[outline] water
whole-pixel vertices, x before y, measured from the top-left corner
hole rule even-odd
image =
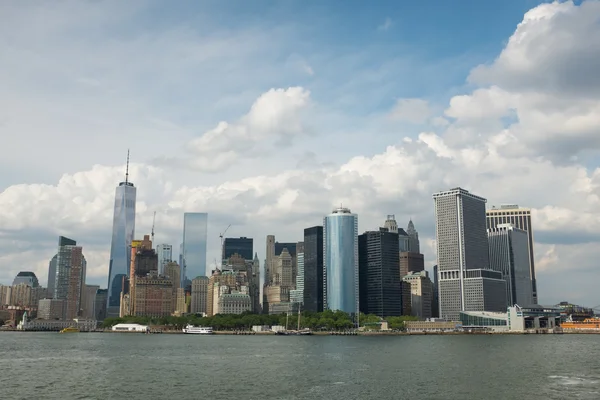
[[[328,399],[444,399],[600,399],[600,335],[514,335],[361,337],[212,336],[178,335],[20,333],[3,331],[0,335],[0,398],[5,399],[208,399],[212,400],[229,399]]]

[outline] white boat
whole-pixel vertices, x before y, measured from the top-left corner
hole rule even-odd
[[[213,330],[212,327],[197,327],[189,324],[184,328],[183,329],[183,333],[190,334],[201,334],[208,335],[213,334]]]

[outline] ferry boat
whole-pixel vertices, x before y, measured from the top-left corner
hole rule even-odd
[[[562,323],[561,326],[563,329],[584,330],[600,330],[600,318],[596,317],[591,318],[587,318],[583,321],[573,321],[570,319]]]
[[[184,329],[183,327],[183,333],[188,334],[198,334],[209,335],[214,333],[212,327],[196,327],[192,325],[188,324]]]
[[[78,333],[81,331],[78,328],[74,327],[68,327],[63,329],[58,333]]]

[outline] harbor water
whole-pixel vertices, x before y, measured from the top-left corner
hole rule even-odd
[[[77,333],[71,334],[12,332],[0,332],[0,391],[2,399],[212,399],[311,399],[445,399],[600,399],[600,335],[478,335],[365,337],[357,336],[226,336]]]

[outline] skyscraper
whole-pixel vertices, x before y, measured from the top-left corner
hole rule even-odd
[[[486,199],[472,194],[461,188],[455,188],[450,190],[437,193],[433,195],[435,207],[437,255],[440,317],[453,321],[459,321],[461,311],[506,311],[506,287],[501,272],[489,270],[489,250],[486,226],[485,207]]]
[[[85,278],[84,267],[85,263],[81,247],[76,246],[71,249],[69,272],[68,273],[67,301],[66,303],[66,313],[65,318],[69,320],[76,318],[80,315],[81,308],[81,300],[84,293]]]
[[[511,224],[499,224],[494,228],[488,230],[491,269],[502,272],[507,286],[507,306],[512,306],[516,304],[520,306],[528,306],[533,304],[532,284],[530,274],[528,237],[528,233],[521,229],[516,228]]]
[[[53,296],[56,284],[56,276],[57,262],[58,254],[55,254],[49,263],[48,274],[48,279],[47,284],[48,292],[50,296]]]
[[[418,233],[416,230],[412,220],[409,220],[408,226],[406,232],[408,234],[409,238],[409,247],[408,251],[414,253],[420,253],[420,243]]]
[[[208,286],[209,278],[205,276],[198,276],[192,280],[191,292],[191,296],[190,313],[195,314],[206,313],[207,304],[208,296]]]
[[[323,264],[323,249],[324,245],[323,236],[323,226],[316,226],[304,229],[304,287],[303,298],[304,310],[314,312],[323,312],[323,286],[324,288],[323,273],[324,269]]]
[[[157,246],[157,250],[159,266],[159,276],[164,274],[165,267],[168,263],[173,261],[172,245],[166,244],[161,244]]]
[[[532,223],[531,218],[531,209],[520,207],[517,205],[509,204],[511,205],[502,205],[498,208],[494,207],[486,211],[487,219],[487,229],[494,229],[500,224],[510,223],[517,228],[526,231],[528,235],[529,249],[530,277],[532,285],[533,300],[534,304],[538,304],[537,282],[536,279],[534,253],[534,240]]]
[[[22,271],[17,274],[17,275],[13,281],[12,287],[13,286],[15,286],[19,284],[25,284],[33,288],[38,287],[39,283],[35,273],[34,273],[30,271]]]
[[[243,259],[248,260],[253,260],[253,238],[241,237],[239,238],[225,238],[223,245],[223,254],[222,258],[224,261],[229,259],[233,254],[239,254]]]
[[[323,255],[324,259],[324,308],[332,310],[340,310],[357,316],[359,309],[358,262],[358,217],[347,208],[339,207],[324,218],[324,231],[323,235],[324,241]]]
[[[120,295],[123,277],[127,276],[131,261],[130,246],[134,236],[135,227],[136,193],[136,189],[133,183],[129,182],[128,178],[129,156],[128,152],[125,178],[125,182],[120,182],[115,191],[115,195],[113,225],[109,267],[107,306],[106,313],[108,317],[118,317],[120,312]]]
[[[198,276],[207,276],[206,263],[207,239],[207,231],[208,213],[184,213],[184,225],[182,251],[181,278],[181,288],[191,285],[191,280]]]
[[[399,272],[398,243],[398,233],[390,232],[386,228],[382,228],[378,231],[370,231],[358,236],[360,312],[367,314],[373,314],[381,317],[402,316],[402,286]]]

